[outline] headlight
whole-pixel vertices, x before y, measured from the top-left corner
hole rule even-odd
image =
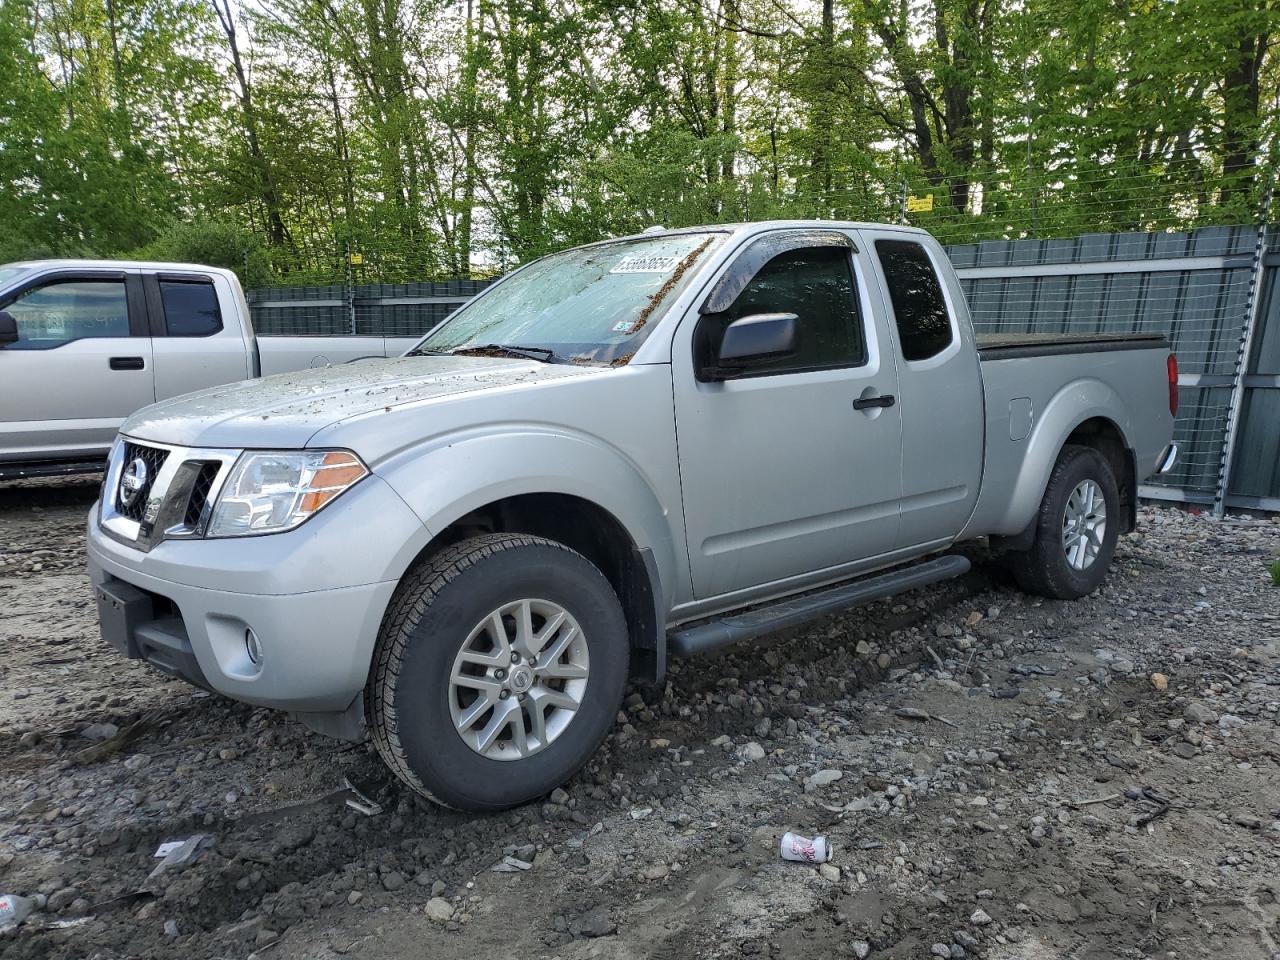
[[[217,500],[206,535],[211,538],[283,532],[296,527],[367,475],[368,471],[355,454],[339,450],[246,452],[238,459]]]

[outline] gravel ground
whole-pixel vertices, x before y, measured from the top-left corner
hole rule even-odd
[[[212,697],[113,655],[100,643],[83,569],[82,524],[96,484],[66,480],[0,488],[0,616],[7,655],[0,667],[0,892],[34,897],[43,907],[0,938],[5,958],[92,957],[642,957],[1273,958],[1280,954],[1280,678],[1280,594],[1263,569],[1280,551],[1280,521],[1239,517],[1220,522],[1169,510],[1143,509],[1140,534],[1121,541],[1114,571],[1100,594],[1072,604],[1018,595],[995,568],[673,669],[665,689],[647,701],[630,694],[616,729],[589,768],[542,804],[484,818],[438,810],[399,790],[367,747],[327,741],[279,715]],[[778,838],[786,829],[829,836],[835,858],[822,868],[778,859]],[[191,864],[152,876],[157,844],[202,833],[211,839]],[[373,817],[345,806],[344,776],[383,806]]]

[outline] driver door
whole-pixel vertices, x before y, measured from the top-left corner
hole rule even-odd
[[[892,551],[898,536],[901,446],[900,425],[895,364],[866,293],[852,240],[838,231],[780,231],[749,242],[715,284],[701,315],[686,317],[677,331],[672,353],[678,443],[688,548],[695,598],[699,601],[773,584],[780,592],[819,573]],[[796,314],[797,350],[718,382],[699,378],[706,359],[697,355],[735,319],[765,313]],[[726,284],[733,299],[726,309],[708,309],[723,306]]]
[[[136,271],[85,269],[44,274],[5,296],[0,308],[14,318],[19,339],[0,350],[0,457],[25,460],[105,456],[122,421],[139,408],[155,402],[152,367],[152,346]]]

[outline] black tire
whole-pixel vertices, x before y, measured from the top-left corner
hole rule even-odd
[[[1057,599],[1077,599],[1094,591],[1106,576],[1113,556],[1121,520],[1117,482],[1107,460],[1093,448],[1068,444],[1062,451],[1051,474],[1037,517],[1035,541],[1029,551],[1010,555],[1007,562],[1019,586],[1026,592]],[[1085,480],[1093,480],[1101,490],[1106,510],[1106,521],[1097,555],[1083,570],[1075,569],[1068,560],[1063,539],[1064,520],[1068,501],[1076,487]]]
[[[628,634],[624,613],[610,584],[594,565],[564,545],[538,537],[516,534],[492,534],[469,539],[431,556],[408,573],[395,593],[381,629],[366,690],[366,712],[376,747],[391,770],[414,791],[448,807],[482,812],[502,810],[538,798],[568,780],[592,757],[614,722],[625,686],[628,666]],[[450,679],[454,661],[473,627],[504,603],[531,597],[557,603],[575,618],[587,643],[590,671],[580,705],[562,732],[536,753],[514,760],[492,759],[472,750],[455,727],[450,708]]]

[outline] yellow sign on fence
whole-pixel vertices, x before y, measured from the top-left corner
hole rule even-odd
[[[353,252],[349,254],[349,261],[351,265],[364,265],[364,258],[362,253]]]
[[[906,207],[907,212],[925,212],[932,211],[933,205],[934,195],[930,193],[923,197],[907,196]]]

